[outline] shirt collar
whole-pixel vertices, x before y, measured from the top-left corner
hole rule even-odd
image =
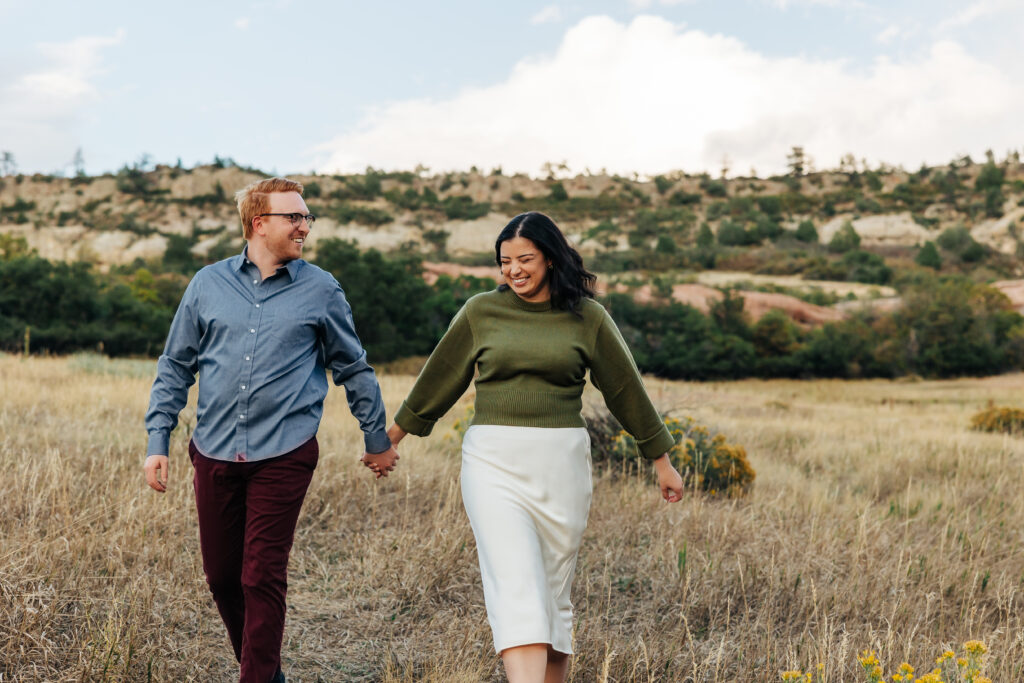
[[[232,268],[236,271],[241,271],[245,265],[250,264],[254,265],[248,258],[247,252],[249,244],[245,244],[241,253],[233,258]],[[302,259],[295,259],[282,266],[288,274],[290,280],[294,281],[297,276],[299,270],[304,262]]]

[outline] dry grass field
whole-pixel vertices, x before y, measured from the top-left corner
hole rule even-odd
[[[995,681],[1024,681],[1024,440],[967,431],[970,415],[989,404],[1021,405],[1024,375],[938,382],[753,381],[700,384],[648,381],[655,401],[724,431],[732,442],[744,445],[759,476],[750,495],[737,501],[692,494],[673,507],[659,500],[655,487],[636,478],[596,472],[595,499],[573,589],[578,618],[572,681],[779,681],[781,670],[822,666],[829,682],[863,680],[855,655],[865,649],[877,650],[888,675],[902,659],[925,672],[940,652],[976,637],[990,647],[986,673]],[[0,358],[0,681],[232,681],[236,665],[203,579],[185,443],[194,417],[190,407],[172,441],[170,490],[163,497],[145,488],[141,472],[145,436],[142,427],[153,363],[86,358]],[[338,389],[330,395],[320,436],[321,460],[303,511],[292,557],[284,659],[289,681],[501,681],[499,661],[490,645],[472,536],[459,499],[457,442],[445,433],[462,406],[428,440],[407,439],[398,472],[378,483],[356,460],[362,439]],[[396,408],[413,378],[387,375],[381,379],[390,412]]]

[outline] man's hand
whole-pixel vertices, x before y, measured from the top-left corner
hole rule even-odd
[[[151,455],[146,458],[144,465],[144,470],[147,484],[155,490],[161,493],[165,492],[168,479],[169,460],[167,455]]]
[[[387,473],[394,470],[396,463],[400,456],[393,446],[387,450],[377,454],[365,453],[360,459],[367,467],[373,471],[378,479],[383,476],[387,477]]]

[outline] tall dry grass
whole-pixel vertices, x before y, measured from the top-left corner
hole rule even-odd
[[[968,431],[969,417],[991,400],[1001,405],[1021,404],[1024,375],[946,382],[746,382],[715,384],[648,382],[656,401],[710,424],[745,446],[759,475],[751,495],[738,501],[691,495],[678,505],[664,504],[650,483],[601,473],[572,591],[578,615],[572,681],[779,681],[779,671],[823,663],[828,681],[858,681],[857,651],[875,648],[885,664],[906,660],[926,669],[939,651],[970,638],[983,639],[992,651],[987,672],[996,681],[1024,680],[1024,625],[1021,618],[1024,440]],[[141,474],[150,365],[75,358],[0,358],[0,681],[229,681],[236,674],[230,648],[203,581],[185,443],[195,415],[189,407],[172,441],[171,486],[163,497],[145,488]],[[481,681],[502,679],[485,618],[474,545],[459,496],[457,444],[443,433],[461,408],[427,440],[407,439],[397,473],[377,483],[356,461],[362,439],[339,390],[329,397],[320,436],[322,457],[303,511],[291,562],[285,669],[292,681]],[[392,412],[412,383],[408,376],[386,376],[381,381]]]

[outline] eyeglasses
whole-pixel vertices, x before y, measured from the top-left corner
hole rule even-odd
[[[282,216],[287,218],[290,222],[293,228],[298,228],[304,219],[309,229],[313,229],[313,225],[316,220],[316,216],[312,214],[303,214],[295,212],[296,213],[267,213],[259,214],[259,216]]]

